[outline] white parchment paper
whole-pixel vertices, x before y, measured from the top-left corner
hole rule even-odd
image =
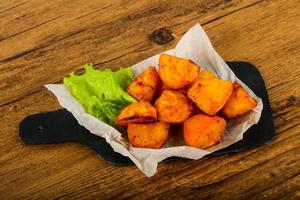
[[[170,133],[169,138],[163,148],[159,149],[134,148],[127,140],[122,137],[122,134],[112,127],[100,121],[96,118],[86,112],[82,105],[74,98],[66,87],[62,84],[50,84],[46,86],[57,98],[61,106],[70,111],[80,124],[86,128],[92,133],[105,138],[115,151],[130,158],[141,171],[149,177],[156,173],[158,163],[166,158],[174,156],[192,159],[199,159],[206,155],[235,143],[243,138],[243,133],[250,127],[258,122],[260,118],[263,106],[261,99],[254,94],[249,88],[238,79],[225,62],[214,49],[206,34],[198,23],[185,33],[174,49],[164,52],[176,56],[190,59],[203,69],[207,69],[212,71],[223,79],[239,82],[257,102],[257,107],[247,114],[230,121],[227,126],[220,143],[208,149],[203,150],[187,146],[184,144],[181,133]],[[149,66],[158,66],[159,54],[131,66],[136,77]]]

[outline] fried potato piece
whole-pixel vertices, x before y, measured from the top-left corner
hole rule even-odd
[[[193,81],[197,76],[200,68],[190,60],[184,59],[169,55],[165,54],[161,54],[160,58],[159,59],[159,75],[164,84],[168,87],[172,89],[179,89],[184,87],[192,83]]]
[[[192,115],[194,108],[193,109],[193,104],[181,91],[164,90],[160,97],[157,99],[154,105],[157,110],[158,118],[159,122],[160,121],[171,123],[180,123],[182,122]]]
[[[125,126],[129,123],[148,123],[152,122],[157,121],[157,113],[156,109],[148,102],[142,101],[140,102],[136,102],[127,106],[121,111],[116,120],[116,124],[119,125]]]
[[[158,122],[154,123],[144,124],[139,124],[129,123],[127,128],[128,138],[131,144],[136,147],[147,148],[160,148],[168,138],[168,134],[170,125],[164,122]]]
[[[222,80],[218,78],[212,73],[206,70],[201,72],[200,72],[197,78],[197,79],[188,90],[187,94],[188,98],[192,100],[198,107],[201,111],[209,115],[214,115],[223,107],[230,96],[233,90],[233,85],[230,81],[226,80]]]
[[[133,82],[128,86],[127,91],[128,93],[140,101],[153,101],[158,91],[159,83],[160,82],[158,73],[155,67],[149,67],[149,68],[145,70],[145,71],[135,78]]]
[[[230,97],[227,101],[223,108],[222,107],[221,113],[224,117],[229,118],[233,118],[243,114],[255,108],[257,104],[256,100],[252,98],[242,86],[235,82],[233,91]]]
[[[226,122],[223,118],[216,116],[210,116],[203,114],[198,114],[186,120],[183,125],[183,130],[184,140],[187,145],[190,146],[198,148],[203,149],[210,147],[220,142],[221,138],[221,136],[226,126]]]

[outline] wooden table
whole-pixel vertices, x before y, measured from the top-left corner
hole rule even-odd
[[[92,0],[88,1],[70,0],[39,1],[19,0],[2,0],[0,4],[0,138],[0,199],[74,199],[84,198],[115,199],[130,198],[135,199],[154,198],[238,199],[300,199],[300,32],[300,0],[222,0],[182,1],[140,1]],[[261,147],[236,154],[202,159],[197,161],[183,160],[159,165],[157,174],[149,179],[134,166],[130,167],[114,167],[99,158],[95,152],[80,144],[68,143],[53,145],[24,145],[18,134],[18,124],[26,115],[60,108],[55,98],[42,85],[61,82],[63,77],[72,71],[80,70],[83,64],[91,62],[100,68],[128,66],[148,57],[173,47],[185,32],[198,22],[203,26],[217,51],[227,61],[248,61],[256,65],[264,78],[268,89],[277,134],[272,141]]]

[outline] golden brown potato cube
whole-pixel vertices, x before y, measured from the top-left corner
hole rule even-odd
[[[155,123],[143,124],[139,124],[129,123],[127,128],[128,138],[130,142],[134,147],[149,148],[160,148],[168,138],[168,134],[170,125],[166,123],[162,122],[157,122]]]
[[[235,82],[233,91],[230,97],[227,101],[223,108],[222,107],[221,113],[224,117],[229,118],[233,118],[243,114],[255,108],[257,104],[256,100],[252,98],[242,86]]]
[[[221,138],[221,136],[226,126],[226,122],[223,118],[216,116],[210,116],[203,114],[198,114],[186,120],[183,125],[184,135],[184,140],[187,145],[190,146],[198,148],[203,149],[210,147],[220,142]]]
[[[156,109],[148,102],[142,101],[140,102],[136,102],[125,107],[120,113],[117,118],[116,123],[118,125],[126,126],[129,123],[148,123],[153,122],[157,120],[157,113]]]
[[[162,81],[168,88],[175,89],[179,89],[184,87],[192,83],[197,76],[200,68],[190,60],[185,59],[165,54],[161,54],[161,55],[159,59],[159,75]]]
[[[164,90],[160,97],[157,99],[154,105],[157,110],[158,118],[159,122],[160,121],[171,123],[180,123],[182,122],[192,115],[194,109],[192,103],[181,91]]]
[[[206,71],[202,71],[197,78],[197,79],[188,90],[187,96],[190,99],[194,102],[201,111],[209,115],[214,115],[223,107],[230,96],[232,92],[233,88],[233,85],[230,81],[226,80],[222,80],[218,78],[217,77],[213,78],[214,75],[210,72]]]
[[[135,78],[133,82],[128,86],[127,91],[128,93],[140,101],[153,101],[158,91],[159,83],[160,82],[158,73],[155,67],[150,67],[145,70],[145,71]]]

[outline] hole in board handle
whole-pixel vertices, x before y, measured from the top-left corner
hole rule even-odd
[[[42,126],[37,126],[36,131],[40,133],[42,133],[44,131],[44,127]]]

